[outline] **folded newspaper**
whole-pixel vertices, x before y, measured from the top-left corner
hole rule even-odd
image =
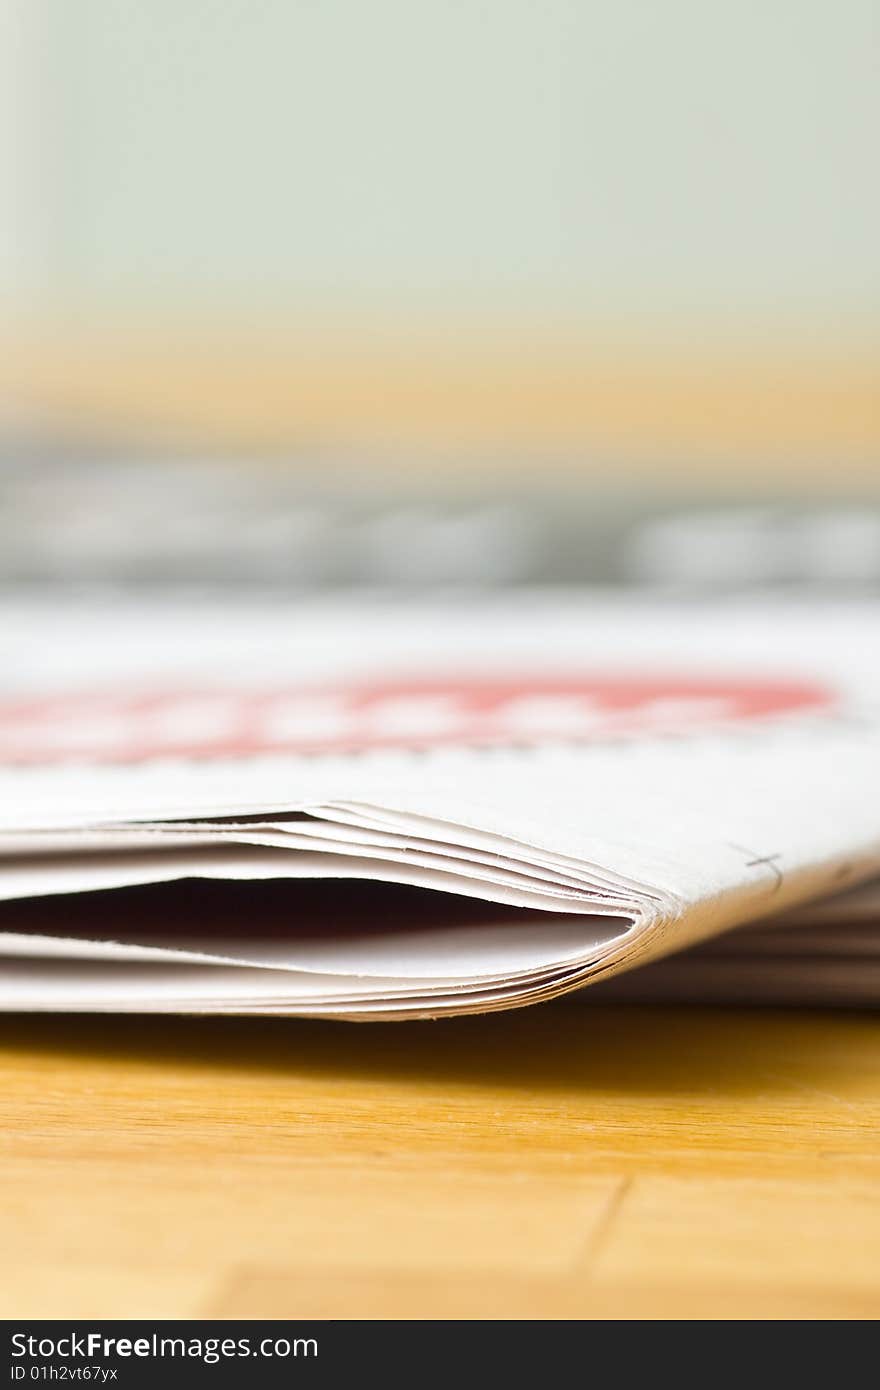
[[[562,590],[416,601],[338,598],[209,602],[124,598],[6,601],[0,609],[0,1009],[289,1014],[358,1019],[432,1017],[531,1004],[598,981],[606,993],[875,1003],[880,997],[880,894],[869,880],[880,875],[880,645],[876,604],[772,599],[690,601]]]

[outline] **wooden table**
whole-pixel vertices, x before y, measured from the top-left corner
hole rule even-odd
[[[8,1017],[0,1022],[4,1266],[0,1314],[9,1317],[331,1317],[866,1318],[880,1314],[880,1027],[865,1015],[597,1007],[582,998],[506,1015],[414,1025],[351,1025],[279,1020]]]

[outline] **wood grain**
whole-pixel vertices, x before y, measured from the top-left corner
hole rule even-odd
[[[7,1018],[0,1023],[4,1266],[0,1313],[7,1317],[309,1316],[675,1318],[867,1318],[880,1314],[880,1027],[860,1015],[592,1007],[585,999],[499,1016],[414,1025],[338,1025],[289,1020]]]

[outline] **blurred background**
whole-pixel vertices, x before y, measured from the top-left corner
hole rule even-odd
[[[872,0],[745,0],[737,5],[686,0],[481,0],[481,4],[398,0],[0,0],[0,581],[33,584],[465,585],[605,581],[706,588],[759,584],[880,588],[880,193],[874,171],[880,115],[880,13]]]

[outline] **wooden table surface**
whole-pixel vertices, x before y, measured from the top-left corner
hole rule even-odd
[[[509,1014],[431,1024],[353,1025],[281,1020],[8,1017],[0,1022],[4,1266],[0,1314],[9,1317],[496,1317],[867,1318],[880,1314],[880,1031],[875,1018],[854,1014],[608,1007],[575,1000]]]

